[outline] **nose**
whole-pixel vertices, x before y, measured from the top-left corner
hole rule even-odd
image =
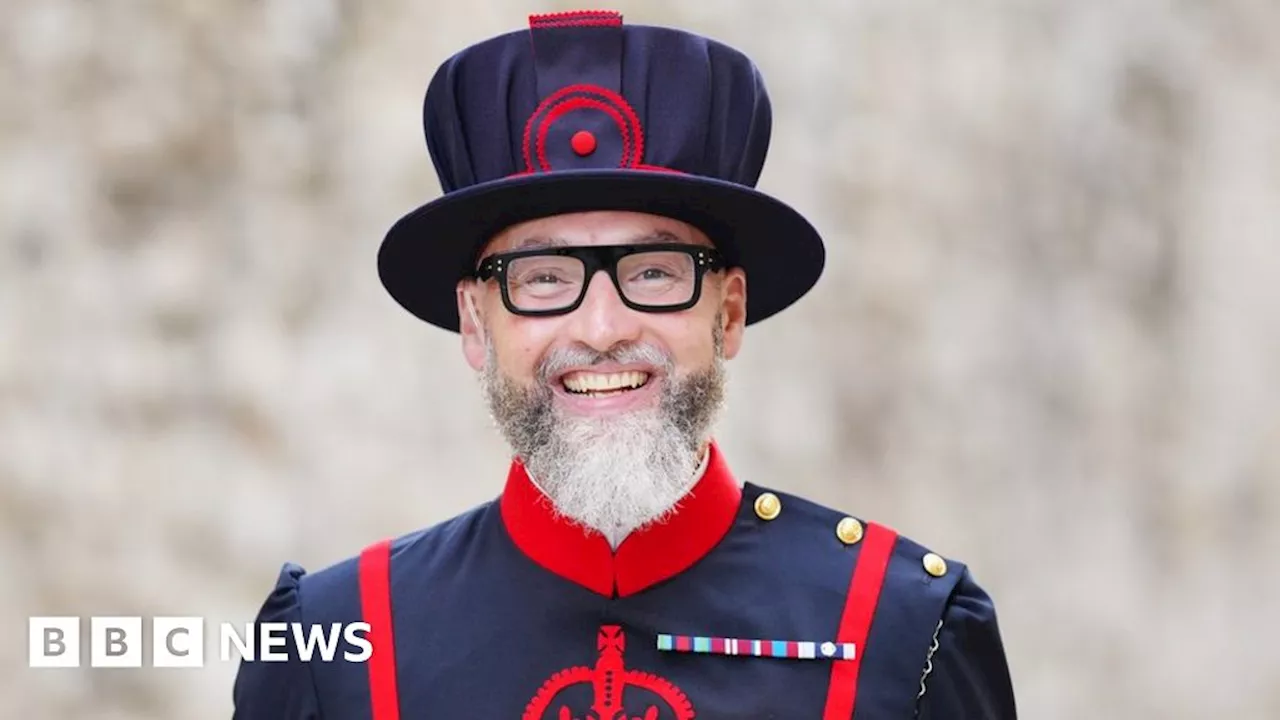
[[[581,304],[571,315],[570,330],[573,339],[601,352],[606,352],[621,342],[638,340],[642,327],[638,313],[625,305],[607,272],[600,271],[590,280]]]

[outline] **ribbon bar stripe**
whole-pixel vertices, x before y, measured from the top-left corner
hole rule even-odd
[[[856,642],[823,642],[772,640],[660,634],[656,637],[658,651],[706,654],[733,655],[810,660],[853,660],[856,656]]]

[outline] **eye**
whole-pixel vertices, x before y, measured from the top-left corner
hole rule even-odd
[[[545,272],[526,277],[521,279],[522,284],[555,284],[564,282],[564,280],[553,273]]]
[[[509,273],[509,280],[513,285],[526,287],[535,286],[545,288],[573,283],[579,279],[578,275],[565,268],[544,265],[540,267],[529,267],[517,266],[514,272]]]
[[[673,275],[665,269],[657,267],[651,267],[643,269],[636,278],[646,280],[658,280],[671,278]]]

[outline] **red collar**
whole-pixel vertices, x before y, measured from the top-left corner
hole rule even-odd
[[[705,472],[691,491],[682,499],[679,510],[665,522],[634,532],[623,541],[615,553],[601,533],[585,530],[556,515],[550,502],[530,479],[522,463],[513,460],[500,502],[502,518],[509,535],[520,550],[544,569],[607,597],[632,595],[684,571],[710,552],[729,530],[738,511],[743,491],[731,474],[715,444],[711,442]]]

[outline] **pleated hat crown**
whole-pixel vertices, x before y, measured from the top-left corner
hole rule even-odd
[[[529,31],[504,35],[468,48],[446,62],[430,83],[424,107],[425,136],[444,192],[521,174],[591,169],[673,170],[754,187],[763,166],[771,131],[771,107],[766,89],[757,68],[743,53],[706,38],[674,29],[625,25],[617,12],[585,12],[532,16]]]

